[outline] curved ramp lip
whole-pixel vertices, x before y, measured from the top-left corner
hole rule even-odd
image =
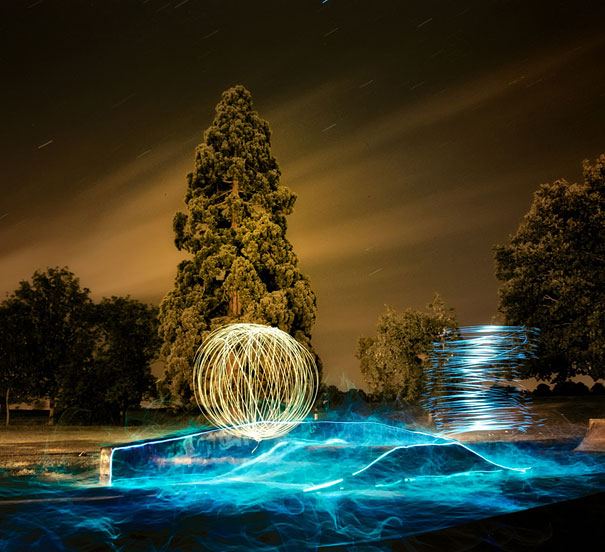
[[[357,476],[398,450],[423,447],[446,446],[456,445],[465,449],[475,456],[500,470],[524,473],[531,469],[530,467],[519,468],[507,466],[494,462],[460,442],[452,438],[427,432],[406,429],[402,427],[374,421],[335,421],[324,420],[320,421],[303,421],[300,425],[310,424],[321,425],[329,424],[342,426],[351,425],[374,425],[402,431],[408,434],[424,436],[434,440],[430,443],[419,443],[394,446],[358,470],[340,479],[320,483],[304,488],[302,492],[309,492],[329,488],[344,481],[345,478]],[[212,434],[224,431],[224,428],[213,428],[191,433],[130,444],[112,447],[110,454],[107,486],[112,486],[114,481],[113,474],[113,458],[116,451],[128,450],[158,444],[172,442],[189,438]],[[468,473],[481,473],[481,469],[453,474],[443,475],[435,474],[430,477],[446,477]],[[276,443],[268,452],[285,445],[288,441],[284,440]],[[256,464],[261,458],[255,458],[250,461]],[[270,422],[280,424],[287,422]],[[244,426],[251,424],[240,424]]]

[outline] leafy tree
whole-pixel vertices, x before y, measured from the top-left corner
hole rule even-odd
[[[31,393],[50,398],[52,421],[55,406],[61,408],[68,406],[75,391],[74,384],[85,385],[89,380],[82,374],[87,370],[91,370],[94,341],[94,330],[92,322],[93,304],[89,296],[90,290],[80,287],[79,279],[66,268],[50,268],[45,272],[35,271],[31,281],[21,281],[19,287],[14,293],[14,300],[18,302],[31,322],[31,332],[28,337],[28,345],[31,355],[31,368],[34,374],[31,380]]]
[[[589,395],[589,389],[584,383],[580,382],[575,382],[568,380],[566,381],[561,381],[556,384],[552,390],[552,394],[556,396],[568,396]]]
[[[590,391],[593,395],[597,395],[602,396],[600,395],[605,395],[605,387],[602,383],[598,382],[595,382]]]
[[[533,395],[537,397],[544,397],[552,395],[552,392],[550,386],[544,383],[540,383],[533,392]]]
[[[242,85],[225,91],[216,108],[216,115],[195,155],[195,170],[187,176],[187,189],[185,197],[188,213],[177,213],[174,219],[175,243],[177,248],[190,254],[191,258],[179,264],[174,289],[165,296],[160,307],[160,334],[164,341],[161,353],[167,368],[159,390],[169,395],[176,407],[188,407],[194,404],[191,386],[192,362],[195,351],[209,331],[228,322],[243,321],[268,324],[286,331],[311,350],[311,331],[316,315],[316,300],[308,278],[299,271],[297,258],[286,236],[286,216],[292,213],[296,197],[288,188],[280,184],[280,170],[271,150],[270,127],[252,108],[251,95]]]
[[[437,293],[432,303],[428,305],[429,313],[408,309],[400,313],[387,306],[386,312],[378,319],[375,337],[360,337],[358,341],[356,355],[361,362],[361,372],[372,393],[389,400],[398,399],[416,403],[421,396],[431,343],[444,339],[444,333],[446,329],[456,330],[457,324],[454,311],[446,305]]]
[[[22,304],[10,297],[0,304],[0,389],[5,408],[5,425],[9,425],[10,417],[10,403],[31,398],[33,374],[32,375],[30,352],[28,345],[28,339],[32,332],[31,322]]]
[[[605,374],[605,156],[601,155],[593,166],[584,161],[584,183],[571,185],[563,179],[540,186],[534,196],[533,204],[508,245],[495,247],[496,275],[502,283],[500,290],[500,310],[505,316],[507,323],[537,327],[541,329],[538,359],[529,365],[527,374],[551,381],[562,381],[579,374],[589,374],[596,380]]]
[[[103,393],[102,400],[103,404],[119,412],[122,424],[124,425],[127,407],[138,403],[155,387],[155,379],[150,372],[150,363],[157,358],[161,342],[158,333],[158,308],[127,297],[114,297],[104,298],[96,308],[97,314],[97,343],[96,352],[97,372],[100,379]]]

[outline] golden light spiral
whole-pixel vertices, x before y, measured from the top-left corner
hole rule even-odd
[[[313,355],[290,335],[280,329],[259,324],[237,323],[220,328],[211,333],[196,353],[194,363],[194,387],[197,403],[212,423],[234,435],[248,437],[258,441],[276,437],[287,433],[302,421],[312,408],[318,390],[318,373]]]

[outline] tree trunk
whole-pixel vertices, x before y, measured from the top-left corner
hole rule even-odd
[[[237,288],[233,291],[233,295],[230,301],[230,310],[233,315],[237,317],[241,315],[242,309],[240,297]]]
[[[49,419],[48,424],[50,425],[54,425],[55,409],[54,398],[49,399]]]
[[[232,182],[232,195],[236,198],[240,197],[239,196],[239,190],[238,181],[239,180],[235,179]],[[232,228],[237,228],[238,224],[237,218],[236,215],[234,207],[232,210],[232,220],[231,222]]]
[[[10,406],[9,402],[10,386],[6,391],[5,401],[6,411],[6,416],[5,425],[8,426],[10,421]]]
[[[233,315],[237,317],[241,315],[242,310],[240,297],[237,288],[234,291],[230,301],[230,310]],[[239,184],[237,179],[233,179],[232,184],[232,189],[231,193],[235,198],[239,198]],[[232,215],[231,228],[238,228],[238,223],[235,208],[232,208]]]

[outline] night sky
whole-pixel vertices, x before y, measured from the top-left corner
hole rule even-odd
[[[170,290],[181,255],[173,245],[172,217],[184,207],[185,175],[193,169],[194,150],[212,120],[222,90],[239,83],[251,90],[256,108],[273,128],[273,149],[283,173],[282,182],[299,195],[294,214],[290,216],[288,235],[318,297],[318,317],[312,340],[323,361],[328,384],[362,383],[354,349],[358,335],[371,334],[386,303],[398,309],[425,307],[437,290],[457,311],[462,324],[489,323],[496,313],[498,283],[494,276],[492,245],[506,243],[530,205],[537,185],[561,177],[574,181],[581,179],[581,161],[605,152],[605,3],[570,1],[350,1],[109,0],[60,2],[3,0],[0,9],[0,100],[2,105],[0,231],[0,292],[10,292],[37,269],[67,265],[96,298],[121,294],[156,303]]]

